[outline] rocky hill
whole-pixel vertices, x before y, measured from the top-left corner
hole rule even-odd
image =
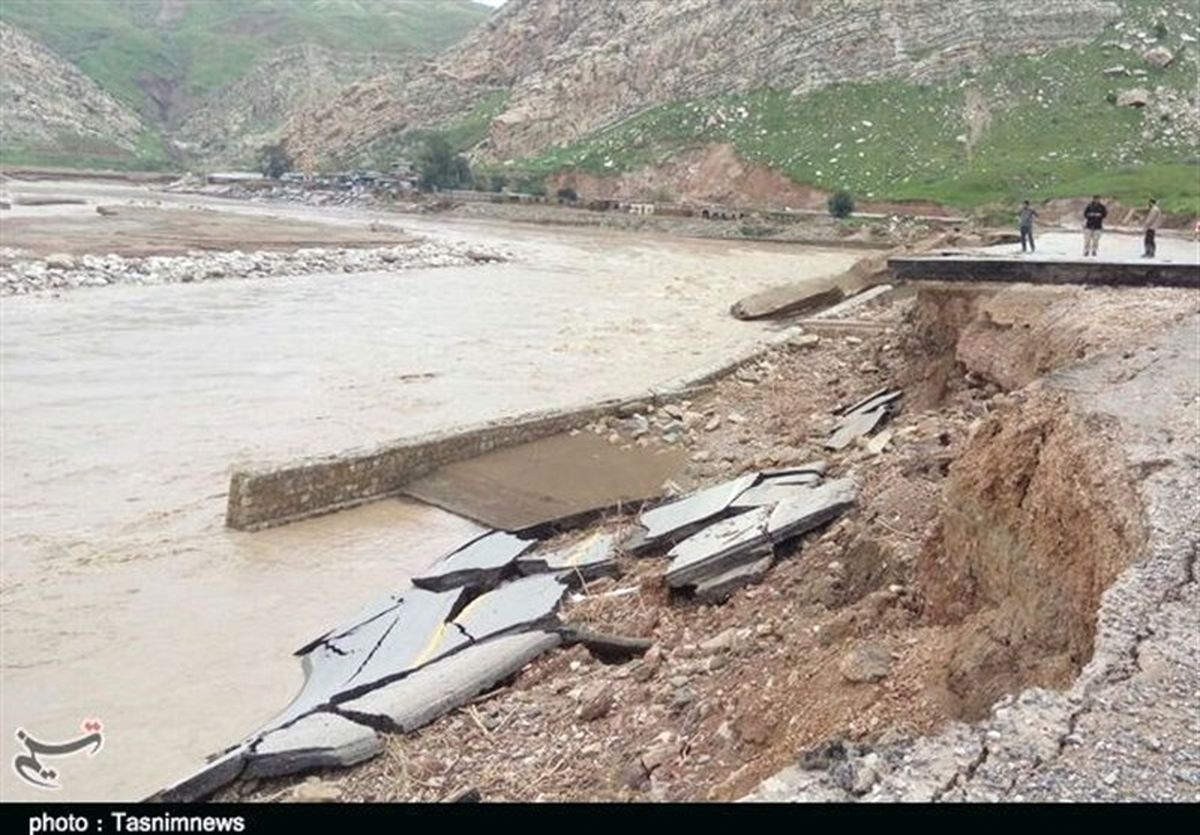
[[[294,108],[333,94],[359,78],[390,72],[413,57],[435,52],[456,42],[491,13],[490,8],[469,0],[241,0],[235,3],[206,0],[5,0],[0,5],[0,21],[16,29],[61,64],[68,64],[71,78],[84,77],[167,142],[146,142],[138,156],[127,164],[165,164],[168,150],[176,163],[186,161],[189,151],[216,154],[210,162],[244,161],[247,151],[271,136]],[[47,101],[11,113],[35,119],[25,132],[36,134],[39,142],[14,145],[6,133],[0,151],[5,158],[48,156],[70,160],[72,144],[58,144],[55,124],[38,122],[37,113],[58,107]],[[9,89],[8,77],[22,69],[9,66],[30,50],[6,50],[0,56],[0,83]],[[116,148],[127,146],[116,132]]]
[[[149,152],[152,156],[158,151],[154,131],[129,107],[108,93],[94,81],[51,51],[12,27],[0,22],[0,55],[4,56],[0,76],[0,106],[3,110],[3,144],[9,158],[21,159],[37,157],[45,161],[64,163],[79,159],[101,167]]]
[[[347,159],[433,126],[459,133],[480,163],[545,175],[605,178],[651,170],[633,180],[671,190],[653,171],[716,146],[731,146],[741,162],[820,189],[847,187],[870,199],[918,199],[972,206],[1024,194],[1050,198],[1096,189],[1131,197],[1151,189],[1179,208],[1197,201],[1193,166],[1197,137],[1197,10],[1190,0],[864,0],[677,0],[667,3],[614,0],[512,0],[473,34],[425,65],[359,83],[340,96],[297,114],[284,131],[290,148],[312,164]]]

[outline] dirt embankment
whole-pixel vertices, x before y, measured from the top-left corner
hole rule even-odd
[[[773,169],[743,160],[729,143],[712,143],[671,156],[669,160],[609,176],[600,176],[581,172],[563,171],[552,176],[547,184],[551,193],[561,188],[571,188],[587,199],[609,199],[757,207],[777,209],[801,209],[825,211],[830,192],[796,181]],[[901,202],[866,202],[859,204],[858,211],[912,215],[951,216],[957,214],[932,201],[905,201]]]
[[[540,659],[505,686],[412,735],[389,737],[384,756],[348,773],[240,785],[226,796],[262,799],[432,800],[475,788],[487,799],[734,799],[797,760],[832,773],[847,796],[866,794],[880,778],[867,759],[850,769],[843,744],[897,745],[957,721],[978,719],[998,698],[1032,686],[1065,688],[1092,656],[1100,596],[1139,553],[1146,538],[1133,473],[1113,453],[1106,423],[1077,416],[1038,378],[1105,347],[1131,348],[1196,311],[1195,300],[1170,290],[988,290],[934,289],[906,300],[885,297],[869,317],[876,327],[851,337],[806,338],[745,366],[700,398],[643,415],[649,422],[618,416],[584,428],[624,445],[684,444],[691,462],[680,489],[722,481],[741,472],[825,458],[831,475],[852,475],[859,483],[859,503],[851,515],[797,543],[759,584],[738,591],[724,605],[704,605],[666,593],[660,559],[621,557],[621,578],[590,583],[563,611],[564,620],[653,640],[644,658],[625,664],[603,664],[579,647]],[[881,434],[839,453],[822,449],[837,406],[885,384],[904,387],[903,410]],[[981,339],[1005,321],[997,311],[1023,309],[1022,326],[1010,326],[1005,341]],[[622,514],[601,523],[618,533],[632,521]]]

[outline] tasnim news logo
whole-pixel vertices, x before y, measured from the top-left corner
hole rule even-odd
[[[94,757],[103,747],[102,723],[97,719],[86,719],[80,724],[84,735],[72,740],[57,743],[40,741],[22,728],[18,728],[15,733],[16,739],[25,747],[25,752],[14,757],[12,765],[17,775],[29,785],[46,790],[57,790],[63,787],[58,781],[59,775],[55,769],[44,764],[41,758],[56,758],[70,756],[86,749],[89,757]]]

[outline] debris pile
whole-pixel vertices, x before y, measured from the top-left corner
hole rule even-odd
[[[650,640],[611,635],[559,620],[558,609],[569,586],[579,587],[618,574],[619,539],[602,529],[574,542],[541,543],[520,533],[489,531],[443,557],[406,589],[372,603],[353,618],[297,650],[306,678],[299,694],[276,718],[194,775],[159,793],[155,799],[177,802],[202,799],[233,780],[282,776],[315,768],[349,766],[380,753],[383,747],[377,732],[412,733],[520,671],[537,657],[559,646],[581,644],[603,663],[625,662],[650,650]],[[824,462],[750,474],[645,512],[623,548],[643,555],[669,547],[665,586],[710,602],[722,602],[736,589],[762,576],[775,561],[774,549],[833,519],[854,504],[856,488],[851,478],[823,482]],[[602,717],[612,705],[600,692],[579,707],[583,721]]]
[[[825,443],[826,449],[838,451],[845,449],[860,438],[871,434],[891,417],[902,394],[900,390],[892,390],[881,388],[862,399],[835,412],[839,419],[833,432]]]
[[[664,578],[671,589],[689,589],[704,602],[721,602],[738,588],[762,576],[772,566],[776,547],[828,522],[853,504],[856,490],[852,479],[839,479],[823,485],[824,461],[797,467],[750,474],[722,483],[642,514],[639,525],[626,546],[637,553],[645,553],[664,543],[674,543],[667,556],[671,561]]]

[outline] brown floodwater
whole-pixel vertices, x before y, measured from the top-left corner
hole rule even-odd
[[[475,524],[413,501],[393,500],[253,535],[223,528],[228,475],[236,463],[288,460],[522,412],[630,393],[719,359],[762,338],[766,326],[735,321],[726,311],[734,299],[777,283],[840,273],[857,257],[850,252],[383,215],[386,220],[420,234],[506,246],[516,258],[512,263],[401,272],[87,289],[54,297],[8,297],[0,305],[0,383],[2,434],[0,611],[3,799],[137,799],[199,766],[206,754],[236,741],[285,704],[300,684],[300,666],[290,652],[477,532]],[[51,741],[71,738],[86,717],[103,721],[106,745],[93,760],[82,754],[55,761],[64,788],[54,794],[29,788],[13,775],[17,727]],[[379,216],[361,212],[214,203],[224,210],[359,225]],[[76,186],[91,202],[159,198],[142,189],[91,184]],[[48,218],[69,207],[27,207]],[[167,205],[203,202],[174,196]]]

